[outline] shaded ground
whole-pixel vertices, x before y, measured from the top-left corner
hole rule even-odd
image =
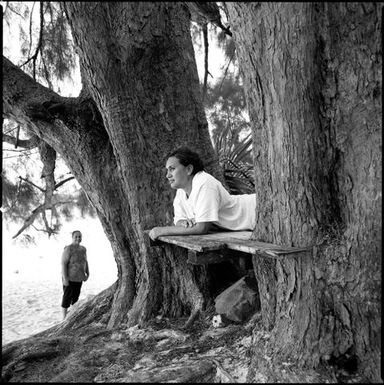
[[[201,316],[189,330],[181,329],[187,319],[156,319],[141,328],[134,327],[128,328],[123,326],[113,331],[107,330],[104,324],[96,323],[60,337],[43,337],[38,335],[3,346],[3,359],[2,382],[98,382],[209,382],[247,382],[252,346],[256,341],[263,342],[259,312],[248,322],[242,325],[230,324],[221,328],[213,328],[211,320],[214,314],[212,310]],[[276,368],[276,377],[285,382],[319,383],[360,382],[357,378],[343,376],[341,372],[300,371],[282,363],[281,367]],[[261,373],[255,382],[267,382]]]

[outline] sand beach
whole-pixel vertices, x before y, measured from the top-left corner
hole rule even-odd
[[[18,339],[22,339],[44,330],[62,321],[61,308],[62,287],[61,280],[61,256],[64,246],[70,243],[70,234],[73,229],[80,229],[83,233],[83,244],[87,249],[88,260],[90,269],[90,279],[83,284],[79,302],[85,300],[89,296],[94,296],[115,282],[117,278],[117,270],[110,245],[99,223],[95,220],[90,220],[85,223],[81,222],[66,225],[58,239],[41,239],[38,243],[23,247],[12,241],[10,235],[3,232],[2,265],[2,345]]]

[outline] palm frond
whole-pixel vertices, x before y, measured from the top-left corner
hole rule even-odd
[[[232,195],[254,193],[255,189],[255,185],[253,165],[251,161],[252,157],[251,153],[252,147],[252,137],[250,133],[244,140],[239,140],[238,135],[234,135],[230,130],[229,127],[227,127],[216,136],[215,135],[214,146],[219,157],[219,161],[224,171],[224,177]]]

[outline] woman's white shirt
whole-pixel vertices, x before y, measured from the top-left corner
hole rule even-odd
[[[173,202],[174,208],[174,223],[182,219],[193,219],[197,222],[211,222],[223,228],[230,230],[254,230],[256,219],[256,194],[231,195],[218,180],[208,173],[204,171],[200,171],[193,176],[192,185],[192,190],[188,198],[184,190],[178,188]]]

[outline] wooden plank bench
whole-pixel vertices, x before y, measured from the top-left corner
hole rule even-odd
[[[174,235],[160,236],[154,243],[151,239],[151,246],[159,246],[163,243],[171,244],[188,249],[188,262],[197,265],[202,265],[221,262],[230,259],[247,255],[257,254],[266,257],[281,259],[290,254],[295,254],[311,250],[313,246],[307,247],[296,247],[280,246],[251,239],[252,231],[227,231],[223,232],[214,232],[202,235]]]

